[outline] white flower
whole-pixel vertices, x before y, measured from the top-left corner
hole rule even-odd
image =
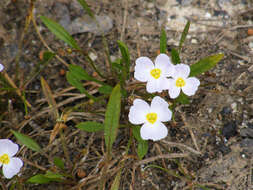
[[[0,62],[0,73],[4,68],[4,67]]]
[[[19,148],[17,144],[13,143],[11,140],[7,139],[0,139],[0,167],[3,166],[3,174],[6,178],[10,179],[11,178],[18,173],[23,165],[23,161],[20,159],[16,157],[13,157],[18,151]]]
[[[166,127],[162,122],[166,122],[170,120],[171,120],[172,114],[172,113],[168,107],[169,106],[167,102],[163,99],[158,96],[154,97],[151,103],[150,107],[149,104],[144,101],[140,99],[135,99],[133,103],[133,106],[131,106],[129,114],[129,121],[134,124],[139,125],[139,124],[143,124],[140,130],[140,134],[142,138],[142,139],[146,140],[150,139],[154,141],[156,141],[162,139],[166,137],[168,133],[168,131]]]
[[[174,70],[174,66],[171,62],[169,57],[165,54],[159,54],[155,60],[155,64],[147,57],[139,57],[136,61],[135,71],[134,74],[134,78],[142,82],[147,82],[146,90],[150,93],[158,92],[162,92],[162,90],[164,90],[168,89],[168,81],[167,77],[171,76]]]
[[[175,98],[179,96],[181,90],[182,88],[183,93],[189,96],[190,96],[194,95],[197,90],[199,85],[200,85],[200,81],[197,78],[193,77],[188,77],[190,73],[190,68],[188,65],[182,64],[178,64],[174,66],[175,71],[176,72],[172,73],[172,78],[168,79],[169,81],[169,87],[168,91],[171,98]]]

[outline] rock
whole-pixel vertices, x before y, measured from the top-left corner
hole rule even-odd
[[[80,33],[89,32],[93,33],[97,35],[102,35],[104,32],[105,34],[109,32],[113,26],[113,21],[109,16],[103,15],[98,16],[97,14],[95,17],[97,21],[97,22],[89,16],[87,15],[85,15],[85,16],[77,18],[72,21],[70,25],[67,29],[70,34],[72,35]],[[98,26],[99,24],[99,28]]]
[[[231,137],[235,136],[237,133],[237,125],[235,121],[231,121],[225,124],[224,125],[221,131],[222,134],[227,140]]]
[[[247,138],[246,138],[242,140],[240,144],[241,147],[245,149],[244,150],[246,153],[253,154],[253,139]]]
[[[244,128],[240,130],[240,134],[242,137],[246,137],[253,138],[253,129],[249,128]]]

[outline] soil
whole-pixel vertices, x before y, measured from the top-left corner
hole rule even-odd
[[[172,48],[178,48],[180,37],[187,20],[191,20],[191,27],[180,55],[182,63],[190,65],[207,56],[224,52],[224,58],[210,71],[200,76],[201,85],[196,95],[190,98],[191,104],[178,106],[174,111],[175,121],[167,123],[169,134],[165,140],[157,142],[150,141],[148,154],[143,159],[154,158],[158,155],[181,153],[187,153],[187,157],[172,159],[161,158],[134,167],[138,161],[134,147],[130,149],[129,157],[124,157],[129,135],[129,128],[120,128],[117,139],[113,147],[113,159],[108,167],[106,189],[110,189],[116,174],[122,166],[120,161],[125,160],[122,171],[119,189],[126,190],[165,190],[204,189],[247,190],[253,189],[253,78],[253,11],[252,0],[213,0],[209,1],[191,0],[120,0],[110,0],[97,1],[87,0],[88,4],[101,23],[107,23],[101,27],[107,40],[112,61],[120,57],[117,40],[123,41],[128,47],[131,57],[131,72],[134,68],[135,60],[140,56],[147,56],[153,60],[159,52],[159,39],[161,28],[165,28],[168,40],[168,56]],[[21,97],[13,90],[0,90],[0,137],[16,140],[9,129],[16,130],[33,138],[43,149],[45,155],[38,154],[24,146],[20,146],[19,157],[23,159],[24,164],[19,177],[8,180],[2,178],[0,184],[9,188],[15,182],[21,183],[21,189],[82,189],[89,190],[98,189],[103,173],[105,146],[102,132],[92,133],[81,131],[74,126],[82,121],[94,121],[103,122],[104,118],[105,104],[95,103],[91,104],[87,98],[66,81],[67,64],[79,64],[92,75],[99,78],[82,56],[76,52],[69,53],[67,44],[56,38],[42,23],[39,16],[44,15],[62,24],[72,35],[86,54],[87,52],[104,74],[108,74],[108,66],[102,34],[77,1],[65,0],[36,0],[34,12],[37,28],[45,42],[39,37],[32,22],[25,28],[30,5],[30,0],[2,0],[0,7],[0,59],[5,68],[6,73],[21,91],[25,92],[27,101],[32,105],[26,114]],[[49,86],[55,99],[59,113],[68,113],[64,131],[68,157],[64,153],[59,135],[49,144],[49,139],[56,122],[41,86],[41,76],[45,79]],[[23,183],[35,174],[43,174],[47,171],[62,172],[53,165],[53,159],[56,155],[65,161],[65,172],[73,176],[62,182],[53,182],[43,185]],[[42,52],[48,51],[46,44],[64,61],[55,58],[47,65],[40,65]],[[129,87],[131,95],[121,120],[126,123],[127,110],[131,105],[133,99],[139,96]],[[88,91],[98,97],[98,86],[89,82],[85,82]],[[2,87],[8,87],[7,82],[3,82],[4,74],[0,74]],[[132,76],[127,83],[131,86],[136,82]],[[165,142],[176,142],[181,146],[172,146]],[[181,145],[190,147],[196,152],[183,149]],[[154,167],[145,167],[152,164],[164,168],[164,170]],[[159,94],[169,101],[168,93]],[[79,104],[83,106],[73,108]],[[145,93],[144,87],[141,92]]]

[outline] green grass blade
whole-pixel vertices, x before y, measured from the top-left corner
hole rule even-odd
[[[179,52],[181,52],[183,44],[185,40],[189,30],[190,26],[190,21],[187,21],[187,24],[186,24],[184,29],[182,33],[179,45]]]
[[[167,46],[167,42],[166,31],[162,28],[160,36],[160,53],[166,53]]]
[[[84,0],[77,0],[81,5],[83,8],[87,13],[90,17],[95,18],[95,17],[92,11],[89,7],[86,1]]]
[[[57,37],[62,40],[70,46],[75,49],[81,50],[77,43],[72,37],[61,25],[54,21],[44,16],[40,16],[40,18],[42,21],[53,34]]]
[[[104,122],[105,128],[104,132],[106,148],[107,148],[107,152],[110,154],[113,143],[115,140],[117,135],[117,131],[119,126],[119,122],[121,105],[121,88],[119,84],[115,86],[110,96],[109,101],[107,105],[105,116],[105,120]]]
[[[221,54],[212,55],[204,58],[199,61],[196,63],[190,66],[191,69],[190,76],[196,76],[205,72],[213,68],[224,56],[225,55],[221,53]]]
[[[39,145],[31,138],[28,136],[13,130],[10,131],[14,134],[14,135],[21,143],[29,148],[34,151],[39,152],[41,151],[41,149]]]
[[[104,125],[101,123],[89,121],[85,122],[82,122],[76,125],[77,128],[84,131],[88,132],[92,132],[103,131],[104,129]]]

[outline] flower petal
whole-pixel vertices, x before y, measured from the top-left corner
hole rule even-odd
[[[154,97],[151,103],[151,107],[150,111],[153,112],[157,113],[158,117],[158,120],[163,122],[167,122],[167,121],[171,120],[172,114],[171,110],[167,107],[169,107],[169,105],[165,100],[158,96]]]
[[[4,154],[8,154],[11,157],[15,155],[18,151],[19,148],[17,144],[13,143],[11,140],[7,139],[0,139],[0,155]]]
[[[145,122],[146,120],[146,116],[150,109],[150,107],[148,103],[140,99],[135,99],[133,103],[133,106],[130,107],[129,116],[128,114],[129,120],[132,124],[141,124]]]
[[[168,92],[170,96],[170,98],[174,99],[175,98],[179,96],[180,92],[180,90],[181,88],[176,86],[175,84],[175,80],[173,79],[168,79],[169,81],[169,87]]]
[[[0,73],[4,68],[4,67],[1,63],[0,66]]]
[[[177,77],[187,78],[189,76],[190,72],[190,67],[188,65],[184,64],[178,64],[174,66],[175,71],[172,75],[173,78],[179,78]]]
[[[10,163],[8,164],[4,164],[3,167],[3,173],[5,177],[9,179],[11,178],[18,173],[23,165],[23,161],[20,159],[16,157],[14,157],[10,159]]]
[[[140,130],[140,134],[142,139],[147,140],[149,139],[155,141],[162,139],[166,137],[168,133],[168,131],[166,127],[163,123],[159,122],[157,122],[156,125],[152,125],[147,123],[142,126]]]
[[[159,80],[151,78],[147,83],[146,88],[146,89],[148,93],[160,92],[163,90],[159,89],[158,82],[158,81]]]
[[[195,77],[189,77],[191,78],[187,78],[186,80],[186,84],[183,88],[182,86],[182,90],[186,95],[190,96],[194,95],[197,90],[199,85],[200,85],[200,81]]]
[[[151,77],[150,72],[153,68],[154,70],[154,65],[152,61],[147,57],[139,57],[136,61],[134,76],[134,78],[142,82],[147,82],[150,77]]]
[[[162,76],[171,77],[174,72],[174,66],[171,62],[170,58],[165,54],[159,54],[155,60],[155,68],[157,68],[161,69],[162,73],[161,72]]]

